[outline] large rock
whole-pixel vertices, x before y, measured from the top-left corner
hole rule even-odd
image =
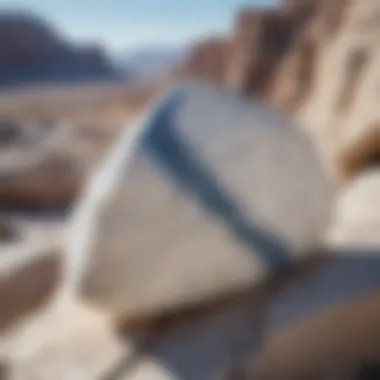
[[[241,100],[233,95],[204,86],[190,86],[173,92],[134,135],[128,130],[115,146],[90,183],[75,214],[69,252],[72,263],[73,277],[81,278],[81,267],[86,268],[82,295],[114,314],[130,320],[153,316],[216,299],[247,288],[259,283],[270,274],[305,255],[320,242],[329,218],[329,210],[333,196],[333,186],[323,169],[310,140],[287,119],[264,108]]]

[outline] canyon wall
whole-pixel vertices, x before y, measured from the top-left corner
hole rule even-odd
[[[245,9],[238,16],[231,36],[199,43],[182,71],[186,76],[201,78],[230,88],[252,98],[257,98],[285,112],[295,116],[304,127],[311,133],[331,167],[343,178],[376,161],[380,147],[380,116],[376,105],[378,80],[380,76],[379,64],[380,54],[380,3],[375,0],[309,0],[305,1],[285,0],[276,8],[267,10]]]

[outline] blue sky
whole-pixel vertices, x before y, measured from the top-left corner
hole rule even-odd
[[[43,16],[68,37],[79,42],[100,41],[106,44],[114,53],[144,45],[176,45],[196,39],[200,36],[215,33],[223,33],[228,31],[231,26],[234,12],[240,8],[247,5],[268,6],[275,4],[276,0],[14,0],[9,1],[0,0],[0,10],[7,9],[28,9],[37,12]]]

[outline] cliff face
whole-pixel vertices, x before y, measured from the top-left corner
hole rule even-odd
[[[291,11],[287,8],[280,11],[266,11],[262,12],[246,11],[239,16],[235,28],[233,39],[232,59],[227,79],[227,83],[236,90],[243,92],[248,95],[258,95],[264,97],[269,96],[268,92],[279,68],[286,55],[298,36],[298,32],[310,17],[310,12],[306,12],[303,6]]]
[[[311,133],[320,146],[330,166],[343,176],[350,175],[380,155],[380,117],[376,105],[376,88],[380,74],[379,66],[380,44],[380,3],[375,0],[284,0],[276,9],[263,11],[245,9],[238,17],[231,37],[219,42],[218,48],[207,43],[200,43],[186,66],[186,75],[207,78],[213,82],[227,86],[250,97],[258,97],[271,105],[295,116]],[[227,53],[222,57],[220,51],[224,49]]]
[[[321,146],[326,155],[337,167],[344,176],[350,176],[365,167],[372,166],[380,152],[380,114],[377,103],[380,74],[379,66],[380,60],[380,30],[379,26],[380,16],[380,2],[370,0],[362,1],[345,1],[341,9],[340,21],[335,28],[334,33],[323,37],[319,37],[325,29],[324,17],[317,18],[315,22],[307,32],[314,38],[317,54],[313,78],[306,96],[299,109],[294,110],[298,117],[321,142]]]
[[[296,43],[303,28],[315,14],[315,4],[311,1],[303,1],[287,0],[279,9],[263,11],[244,9],[237,17],[232,36],[224,39],[215,39],[200,43],[193,51],[184,71],[187,75],[205,78],[217,83],[226,84],[230,87],[247,95],[252,95],[269,98],[272,91],[272,83],[275,79],[284,61]]]
[[[100,48],[91,46],[79,47],[72,46],[41,21],[27,14],[0,14],[0,86],[50,81],[117,79],[119,75],[107,59],[106,55]]]
[[[220,84],[224,83],[226,78],[230,62],[232,45],[229,41],[222,38],[210,38],[195,46],[192,50],[182,70],[181,75],[193,77],[194,76],[202,80]]]

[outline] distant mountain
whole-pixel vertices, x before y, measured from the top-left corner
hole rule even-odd
[[[187,57],[188,49],[184,47],[150,46],[152,47],[144,47],[122,54],[117,60],[119,67],[125,68],[129,73],[133,77],[140,80],[156,78],[167,74],[174,69],[182,64]]]
[[[43,20],[34,15],[27,13],[10,12],[0,13],[0,86],[7,86],[76,81],[101,81],[118,80],[123,78],[120,72],[113,65],[103,49],[98,46],[75,46],[68,42]]]

